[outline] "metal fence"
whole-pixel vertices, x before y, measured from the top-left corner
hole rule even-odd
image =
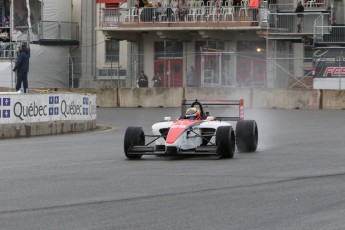
[[[159,8],[155,7],[148,7],[138,8],[136,7],[111,9],[107,8],[102,8],[100,19],[100,27],[112,27],[125,26],[131,24],[147,24],[158,23],[165,27],[167,23],[178,23],[182,25],[190,23],[205,22],[258,22],[259,18],[259,12],[247,7],[220,5],[215,5],[213,6],[186,6],[174,7],[168,6]]]
[[[28,41],[33,42],[41,40],[66,40],[79,41],[79,28],[78,23],[74,22],[49,21],[39,21],[32,26],[29,30],[27,30],[17,37],[17,41]]]
[[[272,54],[266,59],[266,51],[260,51],[263,53],[235,52],[207,52],[190,54],[180,58],[177,53],[174,57],[164,57],[155,58],[149,66],[139,62],[139,60],[143,60],[140,55],[134,56],[132,60],[127,63],[128,69],[118,69],[117,64],[109,65],[105,68],[97,69],[96,79],[90,79],[80,78],[80,85],[90,85],[95,80],[100,87],[138,87],[138,81],[141,70],[144,70],[149,80],[149,87],[154,87],[153,76],[156,72],[162,80],[161,87],[187,87],[187,77],[191,66],[195,67],[195,71],[197,75],[196,87],[226,87],[233,88],[237,87],[282,88],[294,88],[298,87],[305,88],[312,88],[312,77],[311,73],[312,67],[312,58],[303,58],[282,54]],[[139,67],[145,65],[145,69]]]
[[[269,28],[268,30],[269,34],[290,34],[297,33],[297,13],[269,13]],[[330,25],[329,13],[314,12],[307,12],[302,14],[302,21],[301,25],[302,29],[301,34],[314,34],[315,28],[321,26]]]

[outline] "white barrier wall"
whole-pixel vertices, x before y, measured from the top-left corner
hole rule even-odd
[[[96,95],[88,94],[73,94],[67,93],[45,94],[7,94],[2,93],[0,96],[0,137],[6,137],[27,136],[59,133],[66,132],[72,132],[83,131],[95,128],[96,126]]]
[[[0,123],[3,124],[30,123],[52,121],[65,121],[69,120],[74,121],[92,120],[96,119],[96,96],[94,95],[61,94],[38,95],[28,95],[21,94],[17,95],[0,95]]]

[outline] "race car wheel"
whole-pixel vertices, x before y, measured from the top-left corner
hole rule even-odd
[[[233,158],[235,151],[235,135],[233,130],[231,126],[219,126],[216,132],[216,136],[217,154],[222,158]]]
[[[128,159],[139,159],[143,156],[135,154],[137,155],[128,154],[128,151],[131,147],[136,146],[141,146],[145,145],[145,137],[144,132],[141,127],[128,127],[125,133],[124,142],[124,150],[125,154]]]
[[[236,143],[237,149],[241,152],[252,152],[256,151],[258,143],[258,128],[256,122],[253,120],[242,120],[237,122],[236,129]]]

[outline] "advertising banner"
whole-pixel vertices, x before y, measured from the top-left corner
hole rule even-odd
[[[23,94],[13,95],[0,94],[0,124],[30,123],[38,122],[57,121],[81,121],[96,120],[96,95],[63,94],[49,94],[39,95],[31,94],[27,95]]]
[[[320,48],[314,49],[313,58],[313,62],[312,73],[314,77],[314,89],[343,89],[345,85],[344,86],[345,80],[345,50],[341,48],[331,48]]]

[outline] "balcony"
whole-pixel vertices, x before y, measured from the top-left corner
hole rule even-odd
[[[269,18],[268,34],[271,36],[281,37],[294,36],[300,37],[303,36],[313,36],[314,32],[316,26],[330,26],[330,17],[329,13],[315,12],[304,12],[303,15],[302,25],[302,29],[301,33],[297,33],[297,13],[270,13],[268,18]]]
[[[48,21],[47,21],[40,21],[35,24],[28,30],[23,33],[17,37],[17,41],[26,41],[34,43],[38,43],[44,45],[79,45],[79,28],[77,23],[73,22]]]
[[[245,6],[218,5],[202,6],[198,5],[182,7],[174,6],[167,6],[160,9],[154,7],[144,8],[139,8],[135,7],[110,9],[104,8],[100,10],[98,29],[101,30],[110,36],[122,40],[135,40],[138,34],[147,34],[148,31],[156,31],[158,36],[162,39],[167,38],[181,38],[180,40],[188,40],[189,34],[196,33],[202,38],[209,38],[218,39],[217,35],[219,31],[244,30],[252,30],[263,37],[269,36],[270,39],[296,39],[300,40],[305,38],[312,39],[320,43],[327,43],[332,42],[337,43],[342,42],[345,29],[338,27],[334,28],[330,24],[331,11],[328,7],[328,0],[305,1],[305,11],[303,14],[302,29],[302,33],[297,33],[297,14],[293,12],[295,5],[289,4],[270,4],[269,9],[265,8],[259,8],[257,19],[253,21],[253,10]]]
[[[162,9],[158,9],[155,7],[140,8],[134,7],[127,9],[120,8],[112,9],[103,8],[100,15],[99,28],[102,30],[115,30],[120,31],[133,30],[140,30],[144,31],[149,30],[171,30],[175,28],[179,30],[196,30],[208,28],[238,29],[238,27],[253,27],[253,21],[256,25],[260,24],[257,20],[253,20],[253,11],[247,7],[235,6],[215,6],[204,6],[168,7],[162,7]],[[260,11],[257,18],[260,19]],[[254,26],[257,30],[258,27]]]

